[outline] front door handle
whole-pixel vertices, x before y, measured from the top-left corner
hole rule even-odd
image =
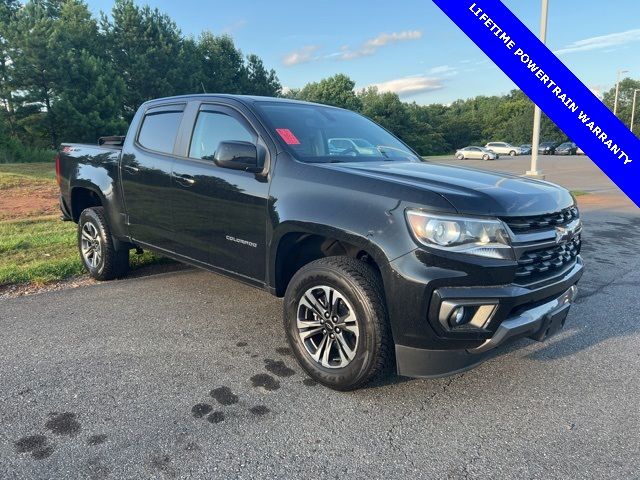
[[[123,168],[129,172],[129,173],[134,174],[138,173],[140,169],[139,168],[132,165],[123,165]]]
[[[195,180],[191,175],[183,174],[177,174],[173,173],[174,177],[177,183],[186,187],[189,187],[195,184]]]

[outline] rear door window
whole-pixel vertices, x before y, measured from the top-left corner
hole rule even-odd
[[[138,137],[138,143],[145,148],[158,152],[168,154],[172,153],[182,117],[182,110],[172,109],[167,110],[162,109],[158,111],[151,111],[145,115]]]

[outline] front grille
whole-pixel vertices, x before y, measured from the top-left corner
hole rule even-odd
[[[511,229],[515,233],[525,233],[566,224],[579,217],[579,213],[577,207],[573,206],[554,213],[534,216],[520,217],[513,217],[503,218],[503,220]]]
[[[529,282],[553,275],[554,273],[574,264],[579,253],[580,253],[581,241],[580,234],[575,237],[561,244],[551,247],[528,251],[524,253],[518,261],[518,267],[516,271],[516,276],[518,280]]]

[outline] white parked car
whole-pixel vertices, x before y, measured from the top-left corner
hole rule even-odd
[[[455,156],[458,159],[476,159],[491,160],[495,160],[499,158],[498,154],[486,148],[482,147],[472,146],[467,147],[463,148],[456,151]]]
[[[366,155],[379,156],[380,153],[376,146],[364,139],[360,138],[331,138],[328,140],[329,150],[330,154],[339,155]]]
[[[520,155],[523,153],[521,148],[517,147],[505,142],[489,142],[485,147],[495,152],[495,153],[513,156]]]

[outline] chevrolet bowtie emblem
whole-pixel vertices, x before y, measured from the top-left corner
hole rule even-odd
[[[577,222],[573,222],[565,227],[555,227],[556,239],[556,243],[559,244],[570,240],[574,238],[577,233],[581,228],[581,224],[579,220]]]
[[[567,240],[567,229],[563,227],[556,227],[556,243],[559,244],[566,240]]]

